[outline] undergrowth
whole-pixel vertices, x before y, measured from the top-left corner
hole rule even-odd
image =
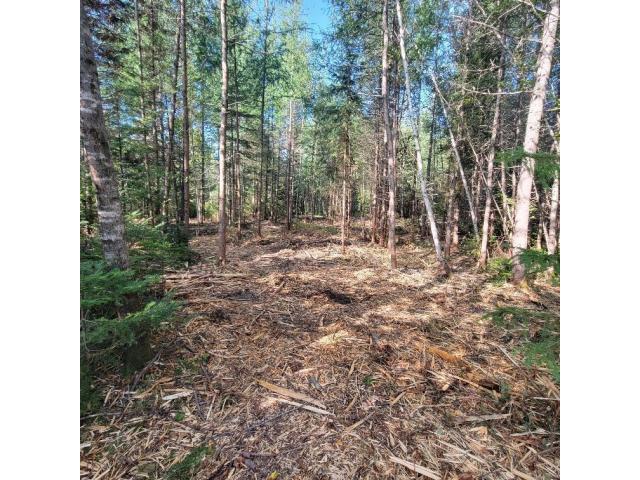
[[[520,345],[515,350],[522,355],[526,366],[541,366],[547,368],[556,382],[560,383],[560,336],[559,332],[560,322],[559,315],[547,312],[509,306],[507,307],[499,307],[484,316],[491,319],[496,325],[505,329],[515,338]]]
[[[172,466],[168,471],[165,477],[166,480],[188,480],[193,478],[204,458],[213,452],[213,447],[210,445],[202,445],[192,449],[188,455],[181,461]]]
[[[559,285],[560,281],[560,254],[549,254],[543,250],[533,249],[528,249],[520,252],[520,258],[525,270],[525,274],[528,279],[535,279],[545,275],[552,285]],[[487,262],[487,271],[491,276],[492,283],[500,284],[507,283],[510,279],[512,274],[513,262],[512,258],[502,257],[494,257]]]
[[[82,231],[81,243],[80,288],[81,327],[80,348],[81,374],[81,415],[92,413],[99,408],[101,395],[96,386],[96,379],[111,372],[127,375],[142,367],[152,356],[149,340],[152,333],[175,322],[175,313],[179,304],[164,294],[161,274],[166,267],[177,268],[194,259],[184,235],[180,232],[170,231],[163,225],[153,226],[136,214],[127,217],[126,232],[129,245],[130,269],[122,270],[109,268],[103,260],[99,238]]]

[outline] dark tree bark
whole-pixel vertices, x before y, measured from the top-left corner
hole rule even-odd
[[[128,248],[125,238],[124,222],[121,207],[116,173],[112,162],[104,119],[97,68],[92,39],[83,1],[80,7],[81,24],[80,41],[81,48],[80,53],[80,111],[82,140],[85,150],[85,156],[93,183],[96,189],[98,221],[103,252],[106,263],[113,267],[125,269],[129,265]]]
[[[188,82],[188,60],[186,46],[187,28],[186,13],[186,0],[181,0],[180,4],[181,10],[182,30],[181,43],[183,67],[183,83],[182,87],[183,105],[183,208],[183,213],[182,220],[185,225],[189,224],[190,211],[189,180],[190,157],[189,134],[190,130],[189,117]]]

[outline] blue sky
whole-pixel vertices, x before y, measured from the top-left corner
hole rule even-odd
[[[326,0],[303,0],[302,5],[303,20],[308,24],[312,31],[313,37],[317,39],[321,37],[321,32],[328,32],[331,26],[330,15],[330,3]]]

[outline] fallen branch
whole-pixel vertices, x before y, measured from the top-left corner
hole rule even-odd
[[[284,399],[269,396],[268,399],[294,406],[316,413],[324,415],[335,415],[328,411],[296,402]]]
[[[492,415],[470,416],[464,417],[457,420],[458,423],[475,422],[479,422],[493,420],[498,420],[507,418],[511,416],[511,414],[490,414]]]
[[[257,383],[263,387],[287,397],[293,398],[307,402],[316,405],[326,410],[326,406],[317,400],[304,394],[293,391],[270,383],[263,380],[257,380]]]

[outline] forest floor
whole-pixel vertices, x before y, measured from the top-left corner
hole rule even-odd
[[[437,479],[559,479],[559,389],[545,369],[525,366],[515,352],[512,337],[483,316],[498,306],[516,306],[559,312],[559,288],[540,283],[525,291],[508,284],[495,285],[486,274],[476,272],[474,259],[461,255],[453,257],[451,277],[440,278],[432,249],[413,242],[410,234],[400,235],[397,272],[389,269],[386,249],[357,240],[356,228],[346,255],[341,254],[338,229],[323,223],[301,223],[286,237],[280,225],[264,224],[262,240],[246,233],[244,240],[228,245],[228,265],[222,270],[216,266],[216,235],[206,234],[191,238],[191,248],[200,253],[200,261],[183,271],[166,274],[166,289],[184,302],[184,323],[152,340],[157,355],[136,385],[108,378],[103,415],[84,421],[81,430],[81,478],[316,479],[432,478]]]

